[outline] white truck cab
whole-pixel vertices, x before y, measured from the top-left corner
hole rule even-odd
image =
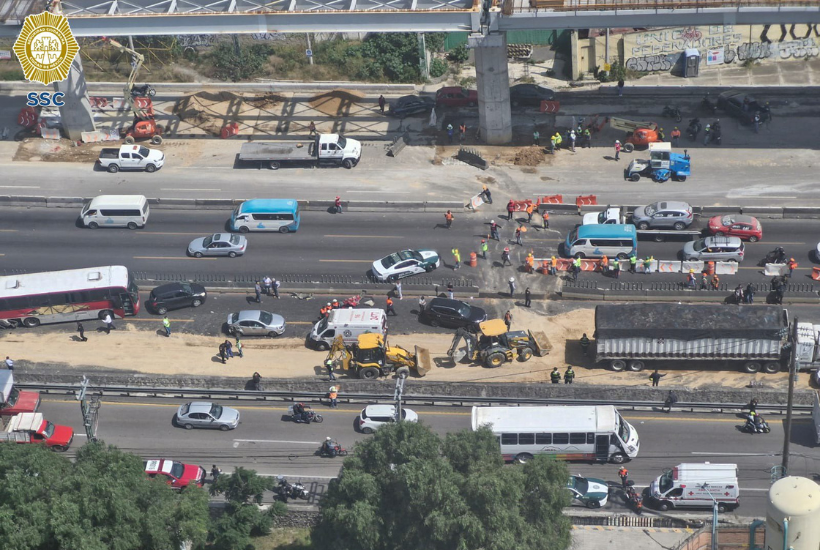
[[[607,207],[603,212],[592,212],[584,214],[582,225],[613,224],[626,224],[626,217],[620,208]]]
[[[714,464],[706,463],[684,463],[667,470],[650,484],[649,491],[651,500],[655,507],[663,512],[673,508],[712,508],[716,501],[719,512],[729,511],[739,506],[738,468],[736,464]]]

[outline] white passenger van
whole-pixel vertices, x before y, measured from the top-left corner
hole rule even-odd
[[[81,213],[82,222],[85,227],[96,229],[100,227],[126,227],[130,229],[142,228],[146,225],[149,215],[149,207],[146,197],[141,195],[102,195],[94,198],[83,207]]]
[[[738,468],[736,464],[714,464],[706,463],[684,463],[666,471],[652,482],[649,487],[650,503],[663,512],[673,508],[704,508],[711,509],[716,501],[720,513],[739,507]]]

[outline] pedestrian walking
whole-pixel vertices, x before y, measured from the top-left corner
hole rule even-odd
[[[492,204],[492,195],[487,185],[484,185],[482,191],[483,196],[484,194],[484,199],[488,204]]]
[[[378,99],[378,104],[381,114],[384,114],[384,112],[386,101],[383,95],[380,95]]]
[[[254,286],[255,298],[256,303],[261,303],[262,288],[259,281],[256,281]]]
[[[614,278],[619,279],[620,271],[620,260],[616,257],[614,257],[611,266],[611,270],[613,274]]]
[[[515,205],[514,200],[510,199],[507,205],[507,212],[508,216],[507,217],[508,221],[512,220],[513,214],[515,210]]]
[[[567,366],[567,368],[564,374],[564,383],[567,384],[573,384],[573,382],[575,375],[574,371],[571,366]]]
[[[170,337],[171,333],[171,328],[170,321],[166,315],[163,319],[162,323],[165,330],[165,333],[166,337]]]
[[[652,264],[654,261],[654,257],[652,256],[648,256],[644,261],[644,273],[646,274],[650,274],[651,272]]]
[[[619,79],[618,83],[617,84],[617,89],[618,97],[622,97],[623,95],[623,91],[625,84],[623,80],[624,79]]]
[[[619,469],[618,474],[619,478],[621,479],[622,487],[625,490],[628,486],[628,476],[629,474],[627,469],[623,466]]]
[[[330,407],[335,409],[338,405],[337,398],[338,400],[338,388],[334,385],[329,388],[328,396],[330,400]]]
[[[84,328],[82,324],[82,323],[78,321],[77,324],[77,329],[76,329],[79,334],[80,341],[85,342],[89,339],[85,337],[85,333]]]
[[[308,124],[309,136],[314,136],[312,135],[316,134],[316,126],[314,122],[315,121],[310,121],[309,126]]]
[[[694,269],[690,268],[689,272],[687,276],[686,287],[690,289],[695,290],[696,286],[696,278],[694,273]]]
[[[532,274],[534,273],[534,257],[532,252],[533,251],[529,252],[525,260],[525,268],[527,272],[527,273]]]
[[[452,125],[448,123],[447,127],[446,127],[448,138],[449,143],[451,144],[453,143],[454,129]]]
[[[546,210],[542,214],[542,227],[544,230],[549,229],[549,214]]]
[[[222,472],[216,465],[212,465],[211,473],[214,484],[215,483]]]
[[[510,298],[513,298],[515,293],[516,287],[515,279],[512,277],[509,278],[508,284],[510,292]]]
[[[403,300],[402,285],[401,281],[397,281],[395,287],[395,292],[399,300]]]
[[[492,219],[490,226],[490,238],[491,238],[498,241],[500,240],[499,236],[498,227],[497,223],[493,220]]]
[[[419,310],[419,314],[421,314],[424,310],[425,309],[427,304],[425,296],[421,296],[418,301]]]
[[[679,139],[681,135],[681,132],[678,127],[675,127],[671,133],[672,143],[674,147],[678,147],[679,145]]]
[[[591,343],[586,333],[584,333],[579,341],[579,343],[583,354],[585,357],[588,353],[589,348],[591,344]]]
[[[584,139],[584,143],[586,148],[591,148],[591,138],[592,136],[589,128],[586,128],[583,133]]]
[[[281,283],[278,279],[274,278],[272,282],[272,291],[273,289],[275,299],[280,299],[279,293],[279,289],[281,285]]]
[[[487,259],[488,245],[486,241],[486,239],[482,239],[481,242],[481,247],[482,257],[485,261]]]
[[[388,295],[386,302],[386,307],[385,309],[386,315],[390,315],[392,312],[392,315],[397,316],[397,314],[394,308],[394,303],[392,299]]]
[[[549,267],[549,274],[555,276],[557,276],[557,258],[553,255],[550,260]]]
[[[666,376],[666,373],[662,374],[659,373],[657,369],[648,377],[650,378],[652,387],[656,387],[659,386],[659,382],[662,377]]]
[[[745,290],[745,295],[746,303],[749,304],[753,304],[754,295],[756,290],[754,284],[752,283],[748,283]]]
[[[619,140],[616,140],[614,145],[615,151],[615,160],[619,162],[619,157],[621,149],[621,144]]]
[[[450,282],[447,285],[447,291],[449,299],[454,299],[454,289],[453,284],[454,283]]]
[[[575,258],[573,261],[572,265],[573,269],[572,272],[573,276],[573,280],[577,280],[578,276],[582,270],[582,260],[579,258]]]
[[[466,137],[467,128],[465,123],[463,121],[459,126],[459,133],[460,131],[459,137],[460,143],[463,143]]]
[[[561,145],[563,141],[563,139],[559,132],[556,131],[555,138],[556,148],[560,148]]]
[[[526,222],[531,223],[533,214],[535,209],[533,203],[529,202],[526,207],[526,211],[528,218]]]
[[[460,253],[458,249],[453,247],[452,252],[454,259],[454,265],[453,270],[458,270],[460,267],[461,260],[460,259]]]
[[[556,147],[556,138],[554,135],[550,137],[550,154],[554,154]]]
[[[116,328],[113,322],[113,318],[109,312],[106,312],[105,316],[104,316],[103,320],[104,326],[105,324],[107,334],[111,334],[110,333],[111,330],[115,330]]]
[[[531,292],[529,287],[527,287],[524,294],[525,300],[525,307],[531,308]]]
[[[5,363],[6,367],[9,371],[13,371],[14,369],[14,362],[8,355],[5,360]]]
[[[705,270],[702,274],[700,285],[700,290],[707,290],[708,288],[708,274]]]
[[[630,273],[634,273],[636,272],[636,268],[637,262],[638,261],[637,257],[634,253],[632,254],[631,254],[629,259],[630,265]]]
[[[658,135],[658,137],[661,142],[665,141],[665,134],[663,128],[659,128],[657,133]]]
[[[571,130],[569,134],[569,140],[570,148],[572,152],[575,152],[576,134],[574,130]]]
[[[607,256],[603,255],[601,259],[599,264],[600,272],[605,275],[607,274],[609,266],[609,261]]]
[[[233,347],[230,341],[227,339],[224,343],[226,356],[228,358],[233,358],[234,356],[233,351]]]
[[[234,347],[236,348],[238,357],[243,359],[244,355],[243,350],[243,345],[241,341],[239,336],[237,334]]]
[[[667,413],[671,413],[671,409],[678,401],[678,397],[674,391],[670,390],[667,396],[662,410]]]
[[[271,294],[272,284],[272,280],[270,276],[265,276],[262,281],[263,285],[263,289],[266,296],[270,296]]]
[[[332,359],[328,358],[325,362],[325,369],[327,370],[329,378],[329,381],[334,381],[336,380],[336,376],[334,374],[334,363]]]
[[[510,256],[510,251],[509,247],[505,247],[502,253],[502,267],[503,267],[508,264],[512,267],[512,264]]]
[[[510,310],[507,310],[505,314],[503,319],[506,326],[507,331],[510,332],[512,320],[513,318]]]
[[[553,371],[550,374],[550,379],[552,384],[559,384],[561,379],[561,375],[558,369],[558,367],[554,367]]]
[[[540,146],[540,134],[538,130],[534,130],[533,133],[533,142],[535,146]]]
[[[714,291],[719,289],[720,281],[718,274],[714,274],[711,279],[711,287]]]
[[[341,202],[340,196],[336,196],[334,201],[334,205],[335,213],[340,214],[344,213],[343,212],[342,201]]]
[[[446,210],[448,211],[444,214],[445,219],[446,229],[450,229],[452,225],[454,217],[451,211],[452,210]]]
[[[789,272],[788,276],[791,278],[793,274],[793,271],[797,268],[799,264],[796,262],[794,258],[790,258],[790,259],[787,265]]]
[[[522,226],[520,226],[516,229],[515,234],[515,243],[519,245],[523,246],[522,239]]]
[[[226,364],[226,351],[225,344],[221,343],[218,348],[218,354],[221,360],[222,364]]]

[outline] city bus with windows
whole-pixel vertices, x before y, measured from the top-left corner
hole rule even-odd
[[[547,454],[563,460],[623,463],[637,456],[640,444],[637,432],[619,413],[614,406],[602,405],[598,406],[524,406],[472,407],[472,429],[476,430],[487,425],[497,437],[504,460],[525,463],[538,454]]]
[[[33,327],[43,324],[99,319],[103,319],[108,314],[121,318],[138,314],[140,307],[139,290],[130,272],[123,266],[103,266],[79,269],[0,276],[0,319],[14,325]]]
[[[231,230],[246,233],[250,231],[277,231],[281,233],[296,232],[299,227],[301,218],[299,208],[298,201],[294,199],[251,199],[240,204],[231,215],[230,224]]]

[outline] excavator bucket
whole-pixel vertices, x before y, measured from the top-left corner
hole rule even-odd
[[[629,132],[633,132],[639,129],[646,129],[655,130],[658,128],[657,123],[645,121],[635,121],[621,118],[611,117],[610,120],[610,126],[615,129],[622,130]]]
[[[420,348],[419,346],[415,346],[415,358],[416,370],[419,376],[423,377],[431,370],[432,364],[430,353],[427,348]]]
[[[547,336],[541,331],[529,331],[528,333],[530,340],[535,344],[535,352],[537,356],[542,357],[548,355],[552,348],[552,346]]]

